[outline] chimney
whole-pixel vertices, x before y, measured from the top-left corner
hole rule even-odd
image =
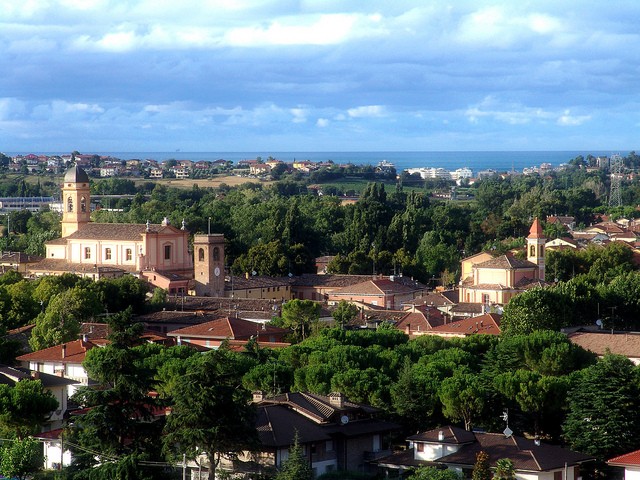
[[[66,344],[62,344],[61,347],[61,358],[66,358]]]
[[[342,393],[338,392],[333,392],[329,394],[329,401],[330,405],[336,408],[343,408],[344,404],[344,397]]]
[[[445,438],[444,431],[440,430],[438,433],[438,441],[444,441]]]
[[[264,395],[263,391],[258,391],[260,390],[256,391],[253,391],[252,394],[252,402],[254,403],[258,403],[263,401],[264,399]]]

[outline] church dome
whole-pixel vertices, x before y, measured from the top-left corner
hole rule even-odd
[[[89,183],[89,178],[86,172],[79,166],[76,165],[68,169],[64,177],[64,183]]]

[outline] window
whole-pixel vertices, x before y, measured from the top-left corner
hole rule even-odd
[[[539,250],[539,255],[541,258],[544,254],[544,246],[542,245],[540,245]]]
[[[91,257],[91,248],[89,247],[85,247],[84,254],[84,258],[86,259],[90,259]]]
[[[561,471],[558,471],[554,472],[554,480],[563,480],[563,472]]]
[[[82,197],[80,201],[80,209],[82,213],[85,213],[86,211],[86,198],[84,197]]]
[[[165,245],[164,248],[164,259],[166,260],[170,260],[171,258],[171,245]]]
[[[69,212],[73,212],[73,200],[71,196],[67,198],[67,211]]]
[[[416,451],[419,452],[423,452],[424,450],[424,444],[422,443],[416,443]]]
[[[326,452],[330,452],[333,451],[334,447],[333,446],[333,441],[331,440],[327,440],[325,444],[325,450]]]
[[[132,249],[128,248],[127,250],[126,248],[126,259],[127,261],[131,261],[132,259]]]
[[[490,295],[488,294],[482,294],[482,303],[485,304],[489,304],[490,302]]]
[[[535,255],[535,247],[536,246],[532,245],[530,247],[530,253],[529,255],[530,257],[534,257]]]
[[[111,255],[111,248],[105,248],[105,260],[111,260],[112,256]]]
[[[203,248],[200,248],[198,252],[198,260],[200,261],[204,261],[205,257],[205,252]]]
[[[214,261],[218,261],[219,259],[219,249],[218,247],[214,247],[213,252],[213,259]]]

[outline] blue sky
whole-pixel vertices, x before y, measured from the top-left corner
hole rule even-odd
[[[0,151],[258,151],[529,150],[637,150],[640,125],[640,5],[639,1],[523,0],[513,1],[295,0],[0,0]]]

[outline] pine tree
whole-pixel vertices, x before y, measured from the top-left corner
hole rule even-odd
[[[302,448],[299,443],[299,438],[297,430],[294,439],[294,443],[290,450],[289,458],[283,462],[281,469],[276,476],[274,480],[313,480],[313,473],[310,465],[303,453]]]

